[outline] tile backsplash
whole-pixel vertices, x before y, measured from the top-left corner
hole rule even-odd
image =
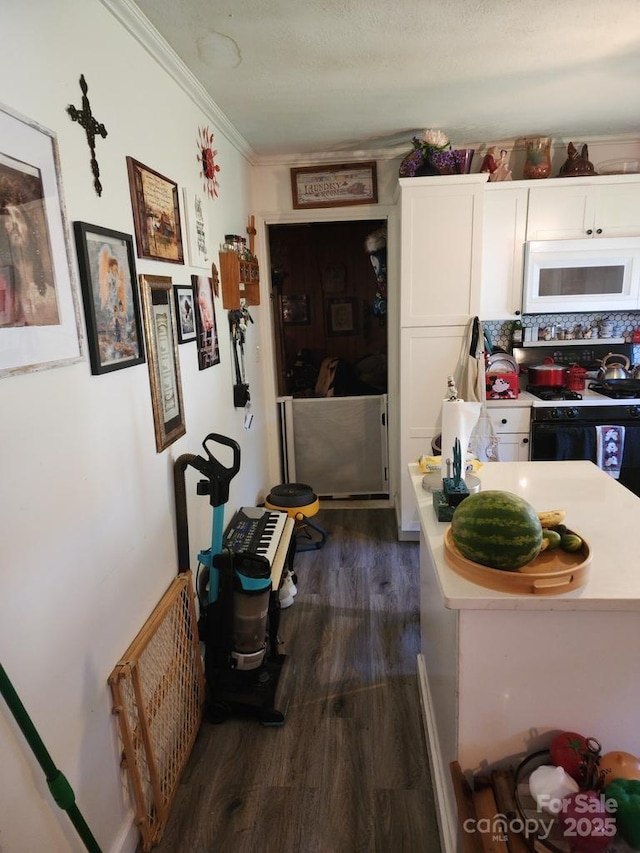
[[[593,314],[575,313],[523,315],[521,319],[524,328],[535,326],[542,328],[556,327],[556,330],[568,330],[572,332],[576,327],[589,328],[597,327],[604,321],[609,322],[613,328],[612,337],[623,338],[626,343],[631,343],[634,332],[640,328],[640,312],[604,312],[600,314]],[[483,320],[482,325],[489,335],[495,347],[510,351],[510,339],[512,320]],[[640,344],[635,344],[633,348],[633,364],[640,364]],[[595,337],[592,342],[597,343]]]

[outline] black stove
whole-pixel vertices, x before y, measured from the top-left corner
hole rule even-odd
[[[604,396],[614,399],[635,399],[640,397],[640,381],[631,379],[627,380],[614,380],[610,382],[593,382],[589,384],[588,389]]]
[[[543,401],[582,400],[582,394],[563,387],[553,386],[540,386],[528,385],[525,390]]]
[[[531,415],[532,423],[549,422],[568,425],[580,423],[585,424],[618,424],[631,423],[640,424],[640,402],[628,405],[607,405],[603,400],[603,405],[592,405],[533,407]]]

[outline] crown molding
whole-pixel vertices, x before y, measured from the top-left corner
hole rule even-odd
[[[256,161],[256,154],[247,141],[238,131],[225,114],[212,99],[200,82],[135,4],[132,0],[101,0],[102,3],[158,64],[178,85],[215,126],[217,131],[224,135],[233,146],[253,165]]]

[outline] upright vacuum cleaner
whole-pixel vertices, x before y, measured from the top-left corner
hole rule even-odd
[[[263,725],[283,725],[284,715],[274,708],[275,694],[284,656],[278,653],[277,628],[279,612],[277,594],[272,594],[269,559],[259,554],[236,549],[233,542],[224,543],[224,506],[229,500],[229,484],[240,468],[240,448],[237,441],[211,432],[202,443],[207,458],[190,454],[181,455],[174,463],[174,482],[176,506],[179,571],[189,569],[189,546],[185,472],[188,467],[194,467],[204,477],[197,483],[197,495],[208,495],[213,509],[210,547],[199,552],[196,586],[200,610],[198,627],[200,640],[204,645],[204,659],[206,686],[206,716],[212,722],[221,723],[231,715],[256,717]],[[214,457],[209,447],[214,441],[232,450],[232,463],[227,467]]]

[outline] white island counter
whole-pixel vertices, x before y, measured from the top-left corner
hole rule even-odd
[[[463,771],[478,772],[494,765],[514,763],[529,752],[547,747],[552,730],[573,730],[600,740],[604,751],[618,749],[640,755],[640,499],[588,461],[568,462],[514,462],[486,464],[479,473],[483,490],[499,489],[519,494],[540,511],[562,508],[567,512],[566,524],[587,539],[592,555],[587,582],[582,587],[556,595],[498,593],[473,583],[456,574],[445,561],[443,539],[449,523],[437,522],[430,493],[422,489],[422,477],[416,464],[409,467],[419,509],[421,580],[421,650],[418,665],[430,760],[437,794],[443,851],[451,853],[457,849],[457,820],[448,763],[458,758]]]

